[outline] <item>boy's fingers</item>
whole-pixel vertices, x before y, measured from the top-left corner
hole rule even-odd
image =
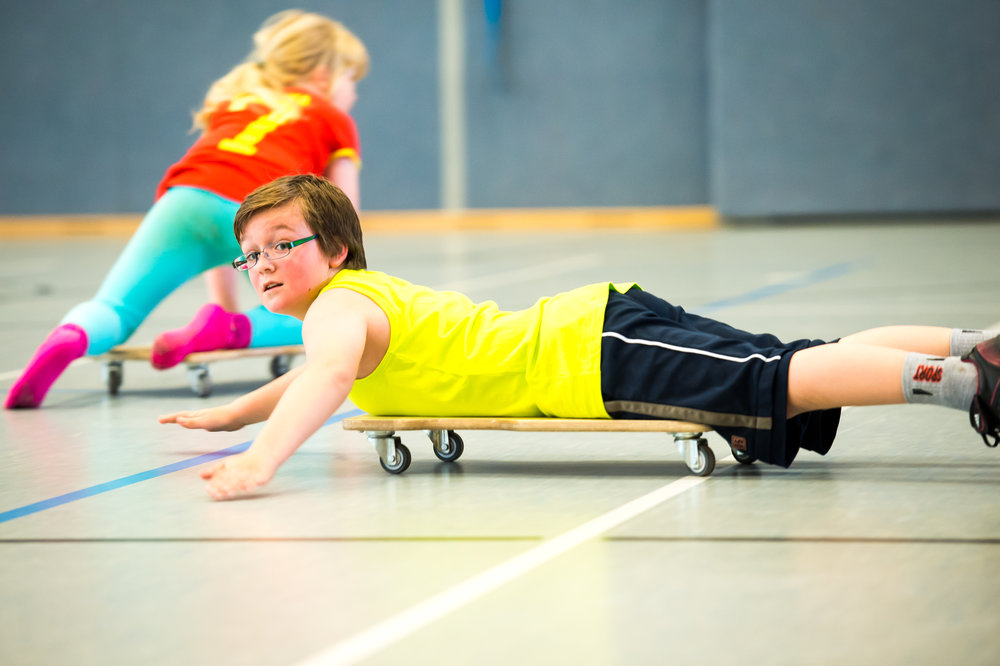
[[[225,461],[216,464],[200,473],[201,478],[207,480],[211,479],[215,475],[225,467]]]
[[[203,429],[211,431],[214,429],[212,424],[205,415],[194,413],[180,415],[176,418],[175,423],[187,429]]]
[[[187,427],[191,427],[193,420],[197,418],[197,412],[184,411],[160,416],[157,420],[161,423],[173,423]]]
[[[178,412],[157,417],[160,423],[173,423],[188,429],[202,429],[210,431],[229,430],[237,430],[243,426],[234,423],[226,417],[225,413],[215,409],[202,410]]]
[[[235,493],[231,487],[226,485],[210,482],[207,487],[207,491],[212,498],[216,500],[225,500],[232,499],[235,495]]]
[[[254,479],[241,478],[232,474],[231,470],[227,469],[224,472],[214,476],[210,472],[203,473],[202,477],[208,480],[206,491],[214,500],[226,500],[235,499],[249,494],[261,485]]]
[[[209,479],[205,489],[214,500],[219,500],[226,499],[226,494],[223,475],[220,475],[212,477],[205,477],[203,474],[203,478]]]

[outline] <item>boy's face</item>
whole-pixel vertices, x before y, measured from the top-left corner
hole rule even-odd
[[[324,254],[318,242],[313,240],[294,247],[287,256],[269,259],[262,251],[255,265],[248,270],[251,282],[263,305],[272,312],[294,316],[301,319],[317,296],[320,290],[338,270],[340,263]],[[297,203],[292,203],[281,207],[267,210],[254,216],[247,225],[240,245],[244,254],[255,251],[261,251],[280,241],[294,241],[312,236],[313,232],[305,221]]]

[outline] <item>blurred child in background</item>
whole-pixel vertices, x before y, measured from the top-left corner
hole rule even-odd
[[[362,42],[339,23],[317,14],[290,9],[268,18],[255,34],[252,55],[211,86],[193,123],[203,133],[183,157],[167,171],[156,192],[156,200],[92,300],[75,306],[39,347],[6,397],[5,408],[39,408],[52,384],[76,357],[101,354],[126,341],[159,303],[184,282],[205,271],[212,302],[202,307],[186,327],[160,334],[153,343],[152,364],[159,368],[173,367],[190,352],[301,343],[301,321],[269,312],[261,306],[244,313],[237,313],[236,282],[229,264],[241,251],[232,233],[233,218],[243,198],[257,187],[285,174],[322,174],[345,192],[356,209],[360,206],[360,142],[356,126],[349,113],[356,99],[356,83],[366,75],[370,59]]]

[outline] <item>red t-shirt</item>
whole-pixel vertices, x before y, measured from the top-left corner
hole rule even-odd
[[[360,164],[360,142],[354,119],[327,101],[300,89],[288,88],[286,98],[287,105],[272,109],[253,96],[242,96],[220,105],[210,118],[208,128],[180,160],[169,168],[156,190],[157,199],[173,186],[190,186],[207,190],[239,203],[254,189],[280,176],[309,173],[322,176],[331,160],[347,156]],[[292,120],[288,110],[293,104],[299,108],[299,116]]]

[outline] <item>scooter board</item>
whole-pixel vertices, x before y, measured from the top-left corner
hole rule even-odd
[[[206,397],[211,394],[212,386],[208,365],[213,362],[258,357],[271,357],[269,369],[273,377],[280,376],[289,370],[293,356],[304,354],[304,347],[300,345],[219,350],[191,353],[181,361],[187,368],[189,382],[194,393],[200,397]],[[105,384],[110,395],[117,395],[123,380],[123,361],[150,361],[153,346],[123,345],[113,348],[103,355]]]
[[[504,417],[386,417],[365,415],[350,417],[341,422],[345,430],[364,432],[378,453],[382,467],[390,473],[398,474],[408,469],[412,456],[395,432],[425,430],[432,443],[435,455],[442,461],[451,462],[457,460],[464,451],[464,442],[455,430],[479,430],[537,432],[661,432],[672,434],[680,452],[690,470],[700,476],[709,476],[715,467],[715,456],[702,435],[714,429],[710,426],[685,421],[644,419],[589,419],[536,417],[526,418]],[[753,462],[752,458],[734,451],[738,460],[746,464]]]

